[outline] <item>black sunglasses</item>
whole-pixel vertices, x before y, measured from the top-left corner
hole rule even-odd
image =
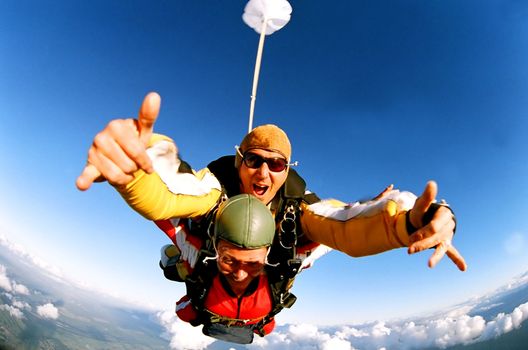
[[[267,158],[251,152],[246,152],[243,156],[243,162],[248,168],[257,169],[261,167],[263,163],[267,164],[270,171],[275,172],[281,172],[285,170],[289,165],[286,159],[279,157],[275,157]]]

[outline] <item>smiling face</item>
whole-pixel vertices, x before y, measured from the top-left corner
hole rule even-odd
[[[244,249],[221,239],[217,246],[218,258],[217,262],[219,271],[224,275],[233,292],[238,295],[242,295],[251,282],[263,272],[268,248],[264,247],[253,249]]]
[[[250,168],[242,161],[238,169],[241,185],[240,183],[242,193],[250,194],[258,198],[263,203],[267,205],[274,197],[285,182],[288,174],[287,168],[279,172],[270,171],[268,164],[264,162],[256,169]],[[284,158],[280,153],[269,151],[262,149],[251,149],[251,153],[258,155],[265,158],[272,158],[277,157]]]

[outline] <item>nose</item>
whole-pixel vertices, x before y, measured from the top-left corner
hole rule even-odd
[[[269,175],[269,171],[268,164],[265,162],[264,161],[258,169],[257,172],[263,177],[267,177]]]
[[[240,268],[239,268],[232,272],[232,274],[233,276],[236,281],[241,281],[245,280],[248,276],[248,273],[244,270]]]

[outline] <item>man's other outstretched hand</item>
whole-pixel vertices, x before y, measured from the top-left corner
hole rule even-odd
[[[431,221],[424,226],[422,220],[424,215],[436,198],[438,190],[437,184],[433,181],[429,181],[426,186],[422,195],[418,197],[414,205],[409,214],[411,223],[415,227],[419,229],[410,236],[410,244],[408,250],[408,254],[413,254],[433,247],[435,250],[428,262],[429,267],[434,267],[446,254],[461,271],[465,271],[467,267],[465,260],[452,243],[456,223],[452,211],[441,205],[434,215]]]

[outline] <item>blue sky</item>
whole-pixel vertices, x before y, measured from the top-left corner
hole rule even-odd
[[[403,249],[356,260],[334,251],[298,277],[294,291],[300,299],[294,307],[279,316],[279,322],[310,322],[316,324],[334,324],[394,318],[420,314],[456,303],[499,286],[528,268],[528,228],[525,220],[528,170],[527,156],[528,34],[528,5],[521,1],[304,1],[291,1],[293,11],[291,23],[266,39],[254,124],[277,123],[289,133],[293,147],[293,156],[310,189],[324,198],[333,197],[349,202],[377,195],[388,184],[420,194],[429,178],[439,182],[439,197],[447,199],[457,213],[458,229],[454,242],[469,264],[468,272],[460,273],[448,259],[432,270],[426,267],[429,252],[409,257]],[[162,108],[155,130],[173,137],[183,157],[198,170],[221,155],[232,154],[246,131],[258,35],[240,19],[246,1],[57,1],[50,3],[8,0],[0,3],[0,158],[4,165],[0,177],[0,228],[8,237],[87,285],[169,310],[184,291],[184,287],[164,279],[157,265],[160,247],[168,241],[160,231],[130,210],[108,184],[99,184],[83,194],[73,185],[84,164],[91,139],[111,119],[135,116],[145,93],[156,90],[162,97]]]

